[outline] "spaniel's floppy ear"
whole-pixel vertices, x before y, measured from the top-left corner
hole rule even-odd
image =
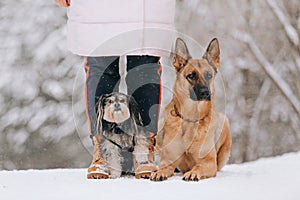
[[[134,98],[132,96],[128,96],[129,108],[131,117],[137,125],[142,126],[143,126],[143,122],[140,114],[140,110],[138,105]]]
[[[96,112],[96,120],[95,125],[96,131],[97,133],[95,134],[102,134],[103,129],[102,128],[102,121],[104,113],[105,100],[107,97],[108,96],[104,94],[103,96],[102,94],[96,104],[97,111]]]

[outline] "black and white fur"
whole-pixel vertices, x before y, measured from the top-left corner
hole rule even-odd
[[[114,178],[121,177],[122,171],[131,172],[133,166],[135,170],[137,166],[149,164],[148,158],[149,152],[149,147],[151,140],[148,133],[144,129],[138,106],[133,97],[122,93],[114,92],[114,93],[102,95],[97,104],[97,116],[96,127],[99,135],[101,135],[103,139],[100,145],[100,150],[107,168],[109,168],[110,178]]]

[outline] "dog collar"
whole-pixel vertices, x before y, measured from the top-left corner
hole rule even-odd
[[[204,119],[206,116],[202,119],[198,120],[192,119],[188,119],[186,118],[179,112],[177,106],[176,108],[176,104],[174,104],[174,110],[171,111],[171,115],[178,117],[179,117],[183,120],[187,122],[192,123],[199,124],[199,121],[205,120]]]
[[[120,126],[116,123],[112,122],[109,122],[103,119],[102,121],[103,127],[101,127],[105,130],[106,130],[111,133],[118,134],[124,134],[124,133],[123,129],[127,129],[124,127]],[[110,142],[122,150],[130,152],[132,152],[134,151],[135,141],[135,136],[132,137],[132,147],[128,148],[126,148],[114,141],[108,137],[106,136],[101,132],[100,135],[106,140]],[[125,127],[126,126],[125,122],[123,122],[123,126],[125,123]]]

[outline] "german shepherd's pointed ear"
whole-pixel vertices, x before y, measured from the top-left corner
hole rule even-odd
[[[174,56],[173,65],[176,69],[178,71],[180,71],[187,63],[190,58],[191,60],[191,57],[186,44],[185,43],[181,38],[177,38],[176,40]]]
[[[220,66],[220,52],[219,43],[217,38],[214,38],[209,44],[207,49],[202,58],[207,60],[210,64],[217,68]]]
[[[140,126],[143,126],[143,122],[141,116],[139,107],[137,103],[133,97],[128,95],[127,94],[128,99],[129,109],[131,117],[131,119],[133,119],[135,123],[136,124]]]

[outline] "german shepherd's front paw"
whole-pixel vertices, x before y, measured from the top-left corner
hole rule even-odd
[[[150,177],[150,180],[153,181],[163,181],[167,179],[168,178],[167,174],[162,171],[158,170],[160,171],[154,172],[152,173]]]
[[[169,177],[173,176],[174,172],[174,169],[173,171],[167,168],[164,168],[160,169],[156,171],[151,174],[150,180],[155,181],[163,181],[167,179]]]
[[[199,181],[201,178],[201,174],[199,172],[192,170],[187,172],[186,172],[183,177],[182,179],[186,181]]]
[[[193,170],[193,169],[185,173],[182,179],[186,181],[199,181],[200,179],[204,179],[212,177],[214,177],[217,175],[204,175],[203,172],[202,174],[200,170]]]

